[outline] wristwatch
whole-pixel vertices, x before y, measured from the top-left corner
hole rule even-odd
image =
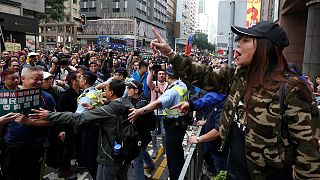
[[[197,137],[196,140],[197,143],[200,143],[200,137]]]
[[[145,107],[143,107],[143,114],[146,114],[147,111]]]

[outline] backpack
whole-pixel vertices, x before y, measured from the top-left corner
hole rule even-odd
[[[123,112],[119,112],[122,113],[118,115],[118,119],[114,135],[115,139],[113,143],[112,141],[111,147],[113,148],[112,152],[112,156],[115,162],[118,163],[130,162],[138,156],[140,152],[142,144],[142,141],[136,124],[133,124],[128,120],[129,108],[126,108]],[[118,149],[114,147],[121,145],[122,146]]]

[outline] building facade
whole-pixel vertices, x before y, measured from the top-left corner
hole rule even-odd
[[[21,0],[8,0],[4,1],[0,1],[0,17],[2,21],[0,24],[2,26],[3,36],[1,36],[1,51],[6,47],[7,50],[12,50],[17,51],[26,47],[34,50],[38,48],[37,44],[38,42],[38,22],[37,17],[38,19],[40,13],[44,13],[45,10],[44,5],[44,0],[27,0],[29,1]]]
[[[54,48],[58,44],[72,48],[79,48],[80,41],[78,39],[78,35],[81,30],[80,26],[81,28],[80,22],[76,20],[76,19],[80,17],[80,1],[78,0],[68,0],[64,2],[64,7],[65,7],[64,11],[65,15],[63,21],[58,22],[50,21],[47,23],[43,22],[39,24],[39,32],[40,38],[39,36],[40,46],[43,48],[50,49]]]
[[[176,20],[176,0],[167,0],[167,15],[166,20],[167,18],[166,25],[166,33],[167,41],[171,47],[174,47],[174,38],[175,40],[174,33],[174,24]]]
[[[88,20],[81,37],[83,44],[93,44],[105,42],[110,45],[117,44],[121,44],[126,46],[126,48],[148,48],[148,44],[154,37],[151,26],[156,27],[162,36],[166,37],[167,7],[167,1],[165,0],[112,0],[89,0],[91,1],[81,0],[80,4],[82,13],[86,15]]]
[[[206,1],[204,0],[198,0],[197,5],[198,3],[197,10],[198,10],[196,14],[196,31],[199,32],[203,33],[208,35],[209,31],[209,19],[208,15],[206,11]]]
[[[191,34],[196,32],[196,6],[197,8],[196,0],[177,0],[176,7],[176,19],[174,27],[175,44],[176,50],[181,51],[183,51],[181,49],[187,44],[187,40],[188,38]]]
[[[283,53],[288,61],[294,63],[298,68],[302,70],[303,74],[310,76],[311,79],[314,83],[316,77],[320,72],[320,54],[318,49],[320,46],[320,2],[315,0],[303,0],[299,1],[281,0],[270,0],[272,1],[262,0],[262,20],[266,20],[273,21],[280,24],[285,30],[288,36],[289,40],[289,46],[284,49]]]
[[[229,45],[229,36],[231,32],[231,6],[230,1],[226,0],[222,1],[219,1],[218,12],[218,18],[217,39],[217,50],[222,50],[226,53],[228,49]],[[236,0],[235,3],[234,21],[234,25],[239,26],[245,27],[246,23],[246,1],[240,0]],[[234,49],[235,47],[235,43],[233,47]]]

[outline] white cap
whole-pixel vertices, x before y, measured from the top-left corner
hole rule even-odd
[[[30,57],[31,56],[38,56],[40,54],[35,52],[31,52],[27,55]]]
[[[49,77],[54,76],[50,73],[45,71],[43,71],[43,79],[47,79]]]

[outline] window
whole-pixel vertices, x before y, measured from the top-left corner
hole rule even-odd
[[[73,4],[76,4],[77,2],[77,0],[73,0]]]
[[[94,8],[89,8],[89,12],[96,12],[96,7],[92,7]]]
[[[81,12],[89,12],[88,8],[81,8]]]
[[[113,8],[113,12],[120,12],[120,8]]]
[[[120,2],[120,0],[113,0],[113,2]]]

